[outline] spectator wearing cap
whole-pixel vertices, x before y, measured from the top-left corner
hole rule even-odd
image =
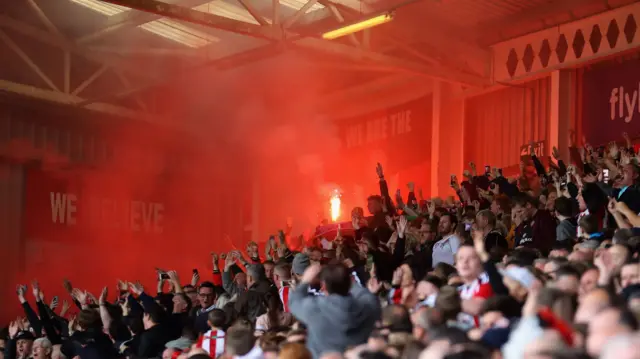
[[[296,282],[300,282],[301,279],[305,271],[311,264],[310,258],[306,254],[302,253],[297,253],[294,257],[292,264],[292,275]],[[321,296],[323,295],[321,291],[317,288],[317,284],[315,281],[309,284],[309,293],[314,295]]]
[[[31,355],[33,343],[35,338],[31,332],[27,331],[21,331],[13,332],[10,325],[9,332],[9,339],[6,344],[4,356],[6,358],[13,358],[22,359],[27,358]]]
[[[503,283],[508,289],[510,296],[520,302],[524,302],[527,296],[529,291],[535,283],[536,279],[529,269],[522,267],[512,265],[500,273],[503,275]]]
[[[276,289],[272,286],[270,281],[267,279],[264,266],[260,264],[250,264],[246,266],[247,276],[247,290],[239,294],[237,302],[235,304],[235,308],[239,315],[244,316],[254,323],[257,317],[265,313],[266,310],[264,304],[265,296],[270,292],[277,296],[278,294]]]

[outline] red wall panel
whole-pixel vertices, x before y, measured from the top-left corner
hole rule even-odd
[[[464,147],[464,156],[466,165],[472,161],[476,163],[479,169],[485,165],[503,168],[517,167],[520,160],[520,147],[527,143],[547,140],[549,136],[550,106],[550,78],[544,78],[535,81],[494,91],[467,99],[465,106]],[[545,142],[545,155],[550,152]]]

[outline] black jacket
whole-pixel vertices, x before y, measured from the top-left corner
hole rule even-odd
[[[136,355],[137,357],[148,358],[161,357],[167,342],[173,339],[170,332],[166,326],[160,324],[146,330],[141,334],[139,346]]]
[[[253,284],[250,288],[239,295],[235,305],[236,310],[240,316],[244,316],[251,321],[255,322],[256,318],[266,312],[265,297],[267,293],[271,292],[278,296],[277,292],[268,280],[264,280]]]

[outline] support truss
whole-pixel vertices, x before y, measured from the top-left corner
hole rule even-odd
[[[121,72],[126,71],[133,72],[133,68],[127,68],[109,60],[109,56],[100,55],[83,49],[65,38],[33,0],[27,0],[34,11],[47,30],[47,32],[0,14],[0,39],[25,65],[45,86],[39,87],[18,83],[4,79],[0,79],[0,90],[52,102],[70,105],[75,105],[86,100],[79,95],[108,70],[114,71],[121,79],[124,88],[131,87],[126,85],[129,79]],[[63,59],[61,68],[55,70],[49,66],[39,66],[35,60],[25,52],[5,29],[25,35],[36,41],[42,42],[58,48]],[[166,122],[160,117],[147,112],[147,106],[137,99],[140,109],[132,109],[106,103],[96,102],[86,108],[114,115],[158,123]],[[77,88],[72,88],[72,69],[74,65],[71,55],[82,56],[101,65],[99,69],[87,78],[81,81]],[[62,81],[58,85],[53,79],[56,70],[62,72]],[[138,68],[137,74],[141,73]]]
[[[236,33],[241,33],[272,40],[276,40],[283,37],[296,46],[315,51],[346,57],[353,60],[374,62],[378,65],[419,76],[434,78],[445,81],[475,86],[484,86],[488,84],[488,77],[481,75],[476,75],[440,66],[427,65],[397,58],[342,44],[338,42],[326,41],[321,39],[298,35],[286,29],[295,23],[317,0],[310,0],[291,17],[285,20],[281,28],[275,25],[279,23],[278,16],[274,16],[274,26],[262,26],[248,23],[194,10],[177,5],[164,3],[157,0],[101,0],[103,1],[180,20]],[[325,6],[333,4],[327,0],[318,0]],[[280,3],[274,2],[274,14]],[[338,11],[338,17],[342,15]],[[340,8],[336,4],[336,9]]]

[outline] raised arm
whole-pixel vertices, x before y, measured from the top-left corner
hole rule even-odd
[[[38,317],[36,313],[30,305],[26,299],[26,295],[27,285],[19,285],[17,290],[18,298],[23,308],[26,317],[29,321],[31,326],[38,335],[42,332],[42,326]]]
[[[299,320],[304,323],[309,323],[314,315],[315,316],[319,309],[318,302],[319,298],[309,294],[309,288],[311,281],[315,279],[320,274],[321,266],[318,264],[311,264],[305,271],[300,282],[293,291],[290,292],[289,297],[289,308],[291,313]]]

